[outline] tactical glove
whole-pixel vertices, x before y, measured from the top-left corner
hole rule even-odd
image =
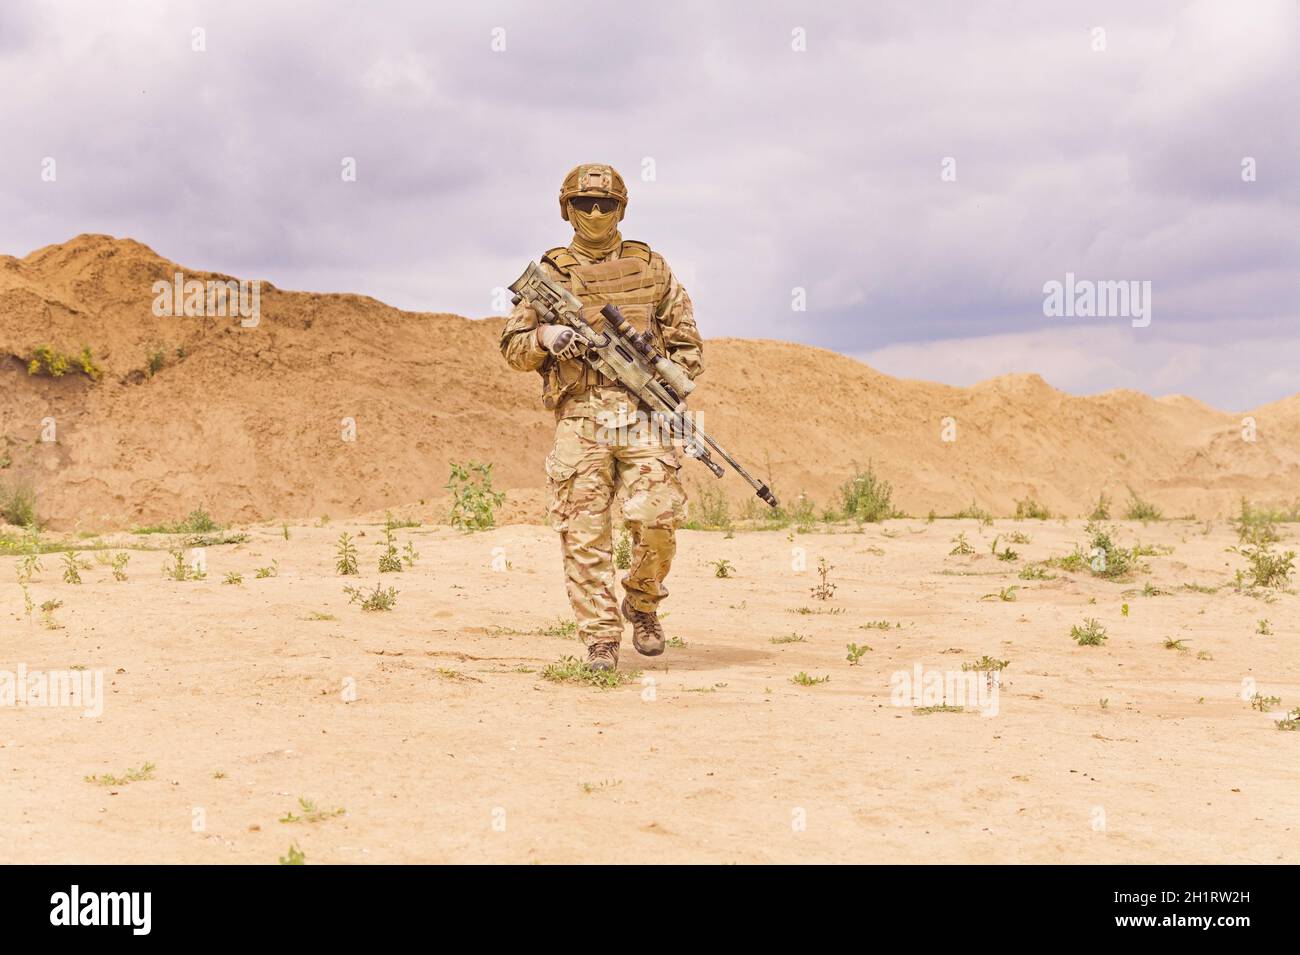
[[[551,355],[560,360],[564,360],[578,357],[581,352],[581,343],[572,329],[561,325],[548,324],[540,327],[537,334],[539,342]]]

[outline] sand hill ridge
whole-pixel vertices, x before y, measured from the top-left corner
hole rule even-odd
[[[538,520],[553,418],[540,407],[538,376],[510,371],[496,350],[503,319],[406,312],[364,296],[283,291],[263,281],[258,328],[242,328],[237,317],[155,317],[153,284],[179,273],[203,281],[232,278],[176,265],[134,240],[84,235],[21,257],[0,256],[0,464],[0,482],[28,481],[36,490],[40,517],[54,527],[100,530],[180,517],[200,505],[224,522],[342,516],[423,502],[434,518],[451,461],[491,461],[497,486],[510,492],[513,519]],[[1242,414],[1221,413],[1185,396],[1156,398],[1125,390],[1078,398],[1056,390],[1034,374],[1005,375],[968,388],[892,378],[848,357],[797,343],[721,338],[706,341],[706,371],[693,402],[711,433],[788,500],[804,491],[820,505],[835,503],[837,489],[854,468],[869,463],[894,486],[895,503],[911,514],[952,513],[974,501],[997,514],[1010,514],[1017,499],[1032,497],[1055,513],[1084,514],[1102,491],[1121,504],[1132,488],[1171,515],[1227,515],[1242,495],[1261,503],[1285,504],[1300,496],[1300,395],[1254,410],[1256,440],[1242,440]],[[28,373],[29,362],[42,345],[74,356],[87,347],[100,374],[96,380],[74,367],[61,377]],[[750,492],[734,474],[717,483],[701,466],[686,463],[687,484],[720,486],[739,504]],[[956,441],[942,441],[943,418],[956,422]],[[356,441],[341,440],[345,417],[356,421]],[[57,440],[41,441],[52,420]]]

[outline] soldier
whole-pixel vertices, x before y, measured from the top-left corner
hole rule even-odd
[[[676,450],[636,409],[636,400],[626,389],[593,370],[578,356],[576,336],[564,326],[539,324],[536,312],[522,301],[510,314],[499,344],[510,367],[541,374],[544,406],[555,411],[557,422],[554,446],[546,461],[550,519],[559,533],[568,595],[592,670],[615,669],[625,618],[633,624],[633,644],[642,655],[661,655],[666,640],[656,610],[668,592],[664,584],[675,552],[675,530],[685,517],[686,497],[678,477],[681,461]],[[539,266],[582,300],[584,318],[597,325],[601,306],[615,304],[639,333],[649,329],[659,350],[694,379],[702,370],[702,347],[690,299],[660,254],[640,242],[623,239],[618,229],[628,198],[623,178],[608,164],[582,164],[565,176],[559,198],[561,215],[575,230],[570,246],[548,250]],[[627,494],[620,513],[630,532],[633,550],[630,569],[622,581],[625,595],[620,608],[613,591],[611,504],[620,486]]]

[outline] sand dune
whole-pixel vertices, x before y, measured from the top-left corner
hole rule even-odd
[[[154,317],[152,284],[180,272],[202,281],[231,278],[176,265],[131,239],[86,234],[20,258],[0,257],[0,383],[5,395],[0,423],[11,463],[0,475],[32,480],[42,518],[55,527],[100,530],[180,516],[201,504],[223,522],[347,515],[406,505],[436,511],[450,460],[491,460],[499,485],[511,490],[512,517],[536,521],[552,422],[538,402],[538,378],[508,370],[495,349],[502,319],[405,312],[363,296],[283,291],[263,282],[259,327],[242,328],[238,318]],[[1129,485],[1173,515],[1226,514],[1243,494],[1261,502],[1285,503],[1300,486],[1300,395],[1255,410],[1256,441],[1242,440],[1242,415],[1219,412],[1184,396],[1151,397],[1126,390],[1079,398],[1056,390],[1034,374],[1002,376],[967,389],[892,378],[846,356],[798,344],[722,338],[707,342],[707,369],[694,402],[710,431],[788,499],[801,491],[825,505],[854,466],[870,462],[894,486],[896,504],[913,514],[954,512],[973,500],[997,514],[1011,513],[1016,499],[1031,495],[1055,512],[1078,516],[1103,492],[1123,501]],[[105,374],[96,382],[76,370],[56,379],[27,373],[27,362],[41,344],[75,355],[86,345]],[[719,485],[738,502],[749,496],[744,484],[732,476]],[[58,440],[41,442],[42,421],[53,418]],[[356,420],[356,442],[342,441],[343,418]],[[947,417],[955,419],[956,441],[941,440]],[[693,482],[713,481],[702,467],[688,465]],[[148,359],[157,353],[164,362],[151,376]]]

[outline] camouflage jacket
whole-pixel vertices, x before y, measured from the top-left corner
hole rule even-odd
[[[682,367],[692,379],[702,372],[702,341],[694,320],[691,300],[660,255],[641,242],[623,241],[615,253],[603,259],[592,259],[571,248],[552,248],[541,258],[541,268],[571,290],[582,301],[589,320],[605,303],[615,304],[638,331],[650,330],[660,352]],[[511,313],[501,334],[500,349],[512,369],[538,372],[542,379],[543,404],[559,417],[591,417],[630,401],[626,391],[590,368],[580,359],[558,361],[536,342],[537,315],[531,307],[521,302]]]

